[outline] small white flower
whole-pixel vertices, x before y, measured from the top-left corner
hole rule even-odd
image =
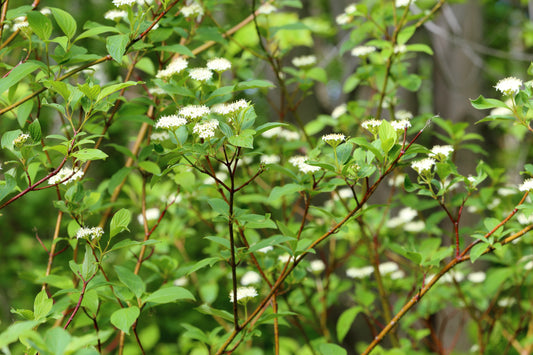
[[[347,113],[347,106],[346,104],[342,104],[334,108],[331,114],[331,117],[334,119],[338,119],[338,118],[346,113]]]
[[[148,90],[149,94],[153,95],[154,96],[159,96],[166,95],[166,92],[161,88],[157,87],[153,87]]]
[[[261,277],[257,272],[253,271],[247,271],[241,278],[241,284],[244,286],[246,286],[259,283],[260,281],[261,283]]]
[[[426,159],[419,160],[411,164],[411,167],[415,170],[420,174],[421,174],[427,171],[431,171],[431,169],[435,164],[436,163],[435,159],[431,158],[424,158]]]
[[[348,15],[345,13],[341,13],[343,14],[339,14],[336,18],[336,23],[340,26],[345,25],[351,22],[352,18],[353,17]]]
[[[24,16],[20,16],[22,17],[18,17],[13,20],[14,22],[12,26],[12,30],[15,31],[19,30],[23,28],[29,27],[29,24]]]
[[[477,272],[473,272],[467,275],[467,278],[470,282],[475,283],[481,283],[486,279],[486,275],[483,271],[479,271]]]
[[[454,148],[450,145],[442,145],[444,146],[438,145],[434,145],[436,146],[433,146],[430,153],[429,152],[429,157],[438,158],[436,159],[443,158],[447,158],[454,150]]]
[[[265,254],[274,249],[272,246],[267,246],[262,248],[261,248],[257,250],[257,252]]]
[[[170,135],[166,132],[155,132],[157,133],[153,133],[150,135],[150,139],[153,141],[157,141],[161,142],[169,139],[170,137]]]
[[[532,224],[533,222],[533,214],[529,215],[529,216],[523,213],[519,213],[518,215],[517,213],[517,221],[521,224],[525,225]]]
[[[69,167],[64,166],[57,174],[51,177],[47,182],[51,185],[57,184],[63,181],[61,184],[66,185],[70,183],[81,179],[84,175],[83,171],[77,167],[76,171]]]
[[[519,92],[520,88],[522,85],[522,80],[519,79],[514,77],[509,77],[502,79],[496,84],[495,89],[508,96],[515,95]]]
[[[358,279],[364,278],[369,276],[374,272],[374,268],[371,266],[364,266],[366,267],[357,268],[353,267],[346,270],[346,275],[351,278]]]
[[[76,234],[76,238],[79,239],[87,239],[89,238],[94,239],[98,238],[102,236],[104,232],[102,228],[100,227],[91,227],[93,228],[81,227]]]
[[[313,273],[318,274],[325,270],[326,265],[325,264],[322,260],[318,259],[311,261],[308,270]]]
[[[407,45],[402,44],[400,45],[398,45],[394,46],[394,53],[397,54],[405,53],[407,49],[406,46]]]
[[[406,208],[403,208],[399,211],[398,216],[390,219],[386,222],[386,226],[390,228],[394,228],[412,221],[418,214],[419,213],[415,210],[409,207],[404,207]]]
[[[187,68],[189,62],[185,59],[180,57],[170,62],[164,70],[160,70],[157,74],[156,77],[166,79],[164,78],[169,78],[172,76],[180,73]]]
[[[307,164],[306,162],[309,158],[306,156],[294,156],[289,159],[289,163],[298,168],[301,172],[306,173],[313,173],[321,169],[320,168],[320,167]]]
[[[395,115],[395,119],[400,120],[409,120],[413,118],[413,114],[409,111],[405,110],[398,110]]]
[[[409,5],[410,3],[412,4],[417,0],[396,0],[395,2],[395,6],[398,7],[404,7]]]
[[[160,212],[158,208],[150,208],[145,211],[146,219],[147,221],[151,221],[156,220],[160,217]],[[144,219],[142,214],[139,214],[137,217],[138,223],[141,225],[145,224],[144,223]]]
[[[123,10],[110,10],[104,14],[104,18],[108,20],[115,21],[120,20],[126,17],[127,17],[127,12]]]
[[[467,178],[470,183],[474,184],[476,182],[477,178],[473,176],[469,175],[471,176],[467,176],[469,177]]]
[[[287,253],[286,253],[284,254],[283,254],[278,257],[278,261],[282,263],[286,263],[295,259]]]
[[[329,134],[322,136],[322,140],[327,143],[330,144],[335,143],[333,144],[338,144],[343,141],[345,140],[345,135],[341,134]]]
[[[245,303],[251,299],[257,296],[258,296],[258,294],[255,288],[250,286],[248,287],[241,287],[237,288],[237,302],[240,303]],[[234,296],[233,289],[229,294],[230,302],[233,303],[234,301]]]
[[[497,302],[498,306],[503,307],[508,307],[514,304],[516,301],[515,299],[510,297],[505,297],[507,298],[502,298]]]
[[[399,174],[388,180],[388,185],[398,187],[403,186],[405,179],[405,174]]]
[[[501,196],[509,196],[514,195],[516,194],[516,190],[515,188],[507,187],[502,187],[497,190],[497,194]]]
[[[257,13],[259,14],[263,14],[267,15],[277,11],[277,8],[270,3],[265,3],[258,8]]]
[[[532,260],[528,262],[524,265],[524,269],[526,270],[530,270],[533,269],[533,260]]]
[[[353,198],[353,192],[351,188],[347,187],[345,188],[340,189],[336,192],[338,193],[334,195],[334,200],[338,200],[339,198],[344,199],[349,199]]]
[[[405,272],[402,270],[398,270],[393,272],[389,275],[392,280],[403,279],[405,276]]]
[[[280,162],[280,157],[277,155],[262,155],[260,159],[260,162],[265,165],[276,164]]]
[[[352,5],[348,5],[345,9],[344,12],[349,15],[353,15],[357,10],[357,8],[356,4],[350,4]]]
[[[207,106],[203,105],[189,105],[184,107],[183,107],[179,110],[178,115],[191,119],[197,119],[206,116],[210,113],[210,109]]]
[[[529,191],[533,190],[533,178],[530,178],[526,180],[519,186],[519,191]]]
[[[112,0],[113,4],[118,7],[123,6],[131,6],[135,4],[136,2],[136,0]]]
[[[204,13],[203,9],[198,3],[194,2],[186,6],[182,7],[181,10],[181,14],[187,18],[197,16],[202,16]]]
[[[228,60],[224,58],[213,58],[208,61],[206,65],[208,69],[218,72],[222,72],[231,69],[231,62]]]
[[[422,221],[413,221],[415,222],[410,222],[405,224],[403,228],[405,231],[415,233],[423,231],[426,227],[425,223]]]
[[[396,130],[399,131],[403,131],[407,128],[411,128],[411,124],[409,120],[405,119],[403,120],[397,120],[390,122],[392,127]]]
[[[173,283],[174,286],[183,287],[181,286],[186,286],[188,283],[188,279],[184,276],[183,276],[179,278],[174,280]]]
[[[51,11],[50,8],[44,7],[46,8],[41,9],[40,12],[42,14],[46,16],[51,15]]]
[[[398,265],[394,262],[388,261],[390,262],[385,262],[379,265],[378,267],[380,274],[382,274],[384,275],[392,273],[398,270],[399,269]]]
[[[315,65],[317,63],[317,59],[315,55],[306,55],[308,56],[303,56],[297,57],[292,60],[292,64],[297,67],[301,68],[302,67],[307,67]]]
[[[216,128],[218,128],[219,124],[219,120],[213,119],[206,122],[196,124],[193,129],[193,133],[197,133],[199,137],[205,139],[214,137]]]
[[[21,147],[30,137],[30,136],[31,135],[22,133],[18,137],[13,140],[13,144],[17,147]]]
[[[223,103],[214,105],[211,109],[212,112],[222,115],[232,115],[238,112],[243,109],[247,108],[251,105],[250,104],[249,102],[243,99],[238,100],[232,103]]]
[[[376,51],[376,47],[372,46],[357,46],[351,50],[351,55],[357,57],[365,57],[372,53]]]
[[[288,141],[294,141],[299,139],[300,137],[299,133],[294,131],[284,129],[280,129],[282,130],[279,133],[279,137],[283,138]]]
[[[381,125],[383,121],[382,120],[370,119],[371,120],[366,120],[361,123],[361,126],[366,129],[372,132]]]
[[[167,115],[169,116],[164,116],[160,117],[160,118],[155,125],[155,128],[171,129],[172,130],[187,124],[187,120],[183,117],[178,115]]]
[[[194,68],[189,71],[189,77],[195,80],[200,81],[207,81],[211,79],[213,75],[212,71],[206,68]]]
[[[217,179],[221,181],[225,181],[229,178],[228,174],[222,171],[220,171],[216,173],[216,175]],[[210,176],[203,180],[203,183],[207,185],[211,185],[216,183],[216,180],[212,177]]]
[[[460,282],[464,280],[464,274],[461,272],[452,270],[447,273],[443,275],[440,279],[441,282],[446,282],[450,283],[454,280],[458,282]]]

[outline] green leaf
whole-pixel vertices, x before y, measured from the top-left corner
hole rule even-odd
[[[120,32],[117,28],[109,26],[99,26],[97,27],[93,27],[82,33],[76,38],[74,42],[78,41],[84,38],[93,37],[100,35],[100,34],[109,32],[120,33]]]
[[[414,34],[418,26],[412,25],[402,28],[398,35],[397,39],[397,43],[401,45],[407,43],[407,42]]]
[[[433,50],[428,45],[424,44],[412,44],[406,46],[406,51],[411,52],[421,52],[425,53],[429,55],[433,55]]]
[[[318,345],[318,349],[320,354],[325,355],[346,355],[347,351],[343,348],[340,346],[336,344],[324,344],[324,343]]]
[[[186,289],[182,287],[174,286],[162,288],[156,291],[144,299],[144,304],[149,302],[158,304],[162,304],[174,302],[180,300],[195,300],[195,298],[191,292]]]
[[[128,240],[123,240],[113,245],[113,247],[107,252],[115,251],[119,249],[125,248],[129,248],[133,246],[152,245],[159,243],[159,241],[155,240],[147,240],[142,242],[138,241]]]
[[[362,310],[362,308],[358,306],[355,306],[343,312],[339,318],[337,322],[337,337],[340,343],[345,337],[350,329],[356,317]]]
[[[33,141],[37,142],[40,141],[42,135],[41,128],[40,124],[38,119],[36,119],[28,126],[28,130],[31,137]]]
[[[154,175],[160,175],[161,173],[161,171],[159,167],[155,162],[149,161],[143,161],[138,164],[141,169],[145,171]]]
[[[470,260],[473,264],[480,256],[482,256],[485,250],[487,249],[488,245],[489,244],[485,243],[482,242],[472,247],[472,248],[470,251]]]
[[[253,136],[255,133],[255,131],[250,129],[245,129],[239,134],[234,136],[230,136],[228,140],[230,144],[231,144],[238,147],[242,147],[246,148],[253,149]]]
[[[67,347],[71,340],[71,335],[67,331],[60,327],[55,327],[48,330],[45,335],[44,338],[46,344],[49,352],[55,355],[63,355]]]
[[[113,325],[128,335],[130,329],[133,324],[137,319],[140,313],[139,308],[135,306],[131,306],[131,307],[120,309],[112,313],[110,320]]]
[[[285,123],[273,122],[269,122],[262,125],[261,125],[255,129],[256,133],[255,134],[256,136],[261,134],[267,131],[277,127],[289,127],[291,126]]]
[[[14,342],[18,341],[19,337],[27,337],[29,334],[34,333],[33,328],[38,325],[38,321],[24,321],[22,322],[17,322],[12,324],[4,331],[0,335],[0,348],[4,348],[8,345]]]
[[[488,109],[500,107],[501,108],[505,108],[510,110],[510,109],[503,101],[495,99],[487,98],[486,98],[481,95],[476,99],[474,100],[470,100],[473,107],[477,109]]]
[[[276,86],[271,82],[267,80],[250,80],[248,81],[238,83],[235,87],[235,91],[239,91],[244,90],[256,88],[271,88]]]
[[[16,66],[5,76],[0,79],[0,93],[4,93],[11,87],[16,84],[24,78],[28,76],[35,70],[39,68],[39,65],[34,62],[28,61]]]
[[[316,67],[306,71],[306,76],[312,79],[323,83],[327,83],[327,75],[326,71],[322,68],[318,67]]]
[[[143,280],[139,276],[135,274],[129,269],[125,267],[119,265],[115,265],[114,268],[117,274],[120,281],[130,289],[137,298],[140,298],[146,290],[146,286]]]
[[[80,150],[75,152],[70,155],[74,157],[81,162],[92,160],[106,159],[108,156],[107,154],[98,149],[82,149]]]
[[[55,19],[57,23],[65,35],[70,39],[72,39],[76,32],[77,26],[75,19],[67,12],[63,10],[56,8],[50,8]]]
[[[120,34],[122,35],[114,35],[106,38],[106,47],[108,52],[114,60],[121,64],[123,55],[125,54],[126,48],[129,42],[129,38],[128,35]]]
[[[37,11],[32,11],[27,13],[27,19],[28,23],[32,30],[41,40],[45,41],[49,39],[52,33],[53,26],[50,20],[44,15]]]
[[[204,304],[199,307],[196,308],[199,312],[207,315],[214,316],[218,317],[227,321],[232,322],[233,320],[233,315],[230,313],[224,310],[215,309],[211,307],[206,304]]]
[[[129,231],[128,226],[131,220],[131,212],[126,209],[121,209],[116,212],[112,219],[110,223],[110,238],[112,238],[119,233],[125,230]]]
[[[24,127],[29,116],[32,111],[33,107],[33,100],[29,100],[19,106],[18,107],[16,112],[18,113],[16,115],[20,128]]]
[[[34,314],[35,320],[40,321],[45,319],[47,315],[53,307],[53,300],[49,298],[45,290],[43,288],[37,295],[34,301]]]
[[[216,198],[212,198],[208,200],[209,204],[214,211],[224,216],[228,217],[229,213],[229,207],[227,203],[222,199]]]
[[[107,96],[115,92],[127,87],[133,86],[138,84],[138,82],[131,81],[127,81],[127,82],[116,84],[110,85],[103,88],[100,93],[96,99],[96,103],[100,101]]]
[[[373,145],[366,140],[366,138],[362,137],[357,137],[349,140],[349,142],[353,142],[358,145],[370,151],[375,155],[378,160],[381,160],[383,156],[381,152]]]
[[[275,201],[280,198],[294,193],[297,192],[304,190],[304,187],[300,185],[291,183],[280,187],[281,186],[275,186],[272,190],[267,200],[269,203]]]
[[[203,238],[213,241],[212,242],[216,243],[229,250],[230,248],[230,243],[228,239],[220,237],[214,236],[208,236]]]
[[[87,243],[84,257],[83,262],[80,269],[81,276],[83,280],[87,280],[93,276],[96,272],[98,268],[95,257],[94,258],[93,252],[89,245]]]

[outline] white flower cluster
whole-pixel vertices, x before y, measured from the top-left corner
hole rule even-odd
[[[84,174],[82,170],[80,169],[73,170],[72,168],[68,167],[63,167],[57,174],[51,177],[48,181],[49,184],[52,185],[60,183],[63,181],[62,185],[66,185],[72,182],[79,180],[83,177]]]
[[[267,165],[276,164],[280,162],[280,157],[277,155],[262,155],[260,159],[260,162],[263,164]]]
[[[348,24],[352,20],[354,15],[357,10],[357,8],[355,4],[351,4],[345,8],[344,12],[336,17],[336,23],[339,25],[343,25]]]
[[[281,137],[288,141],[291,141],[298,140],[300,137],[299,133],[289,130],[284,129],[280,127],[276,127],[262,133],[262,136],[266,138],[271,138],[277,136]]]
[[[337,144],[345,140],[345,135],[341,134],[328,134],[323,136],[322,135],[322,140],[327,143],[330,144]]]
[[[241,287],[237,288],[237,302],[241,303],[245,303],[251,299],[257,296],[258,296],[258,294],[255,288],[251,286],[247,286],[249,287]],[[233,303],[234,301],[234,294],[232,290],[229,294],[230,302]]]
[[[193,80],[202,81],[202,82],[207,81],[211,79],[213,75],[213,73],[210,69],[206,68],[194,68],[189,71],[189,77],[193,79]]]
[[[347,113],[347,106],[346,104],[342,104],[334,108],[331,114],[331,117],[334,119],[338,119],[338,118],[346,113]]]
[[[398,216],[391,218],[386,222],[386,226],[390,228],[394,228],[412,221],[418,214],[419,213],[415,210],[409,207],[405,207],[399,211]]]
[[[117,21],[127,17],[127,12],[123,10],[110,10],[104,14],[104,18],[108,20],[115,21]]]
[[[414,4],[416,0],[396,0],[395,2],[395,6],[398,7],[405,7],[409,5],[410,4]]]
[[[396,120],[409,120],[413,118],[413,114],[409,111],[405,110],[398,110],[395,114],[395,115]]]
[[[302,67],[309,67],[314,65],[318,62],[316,56],[312,55],[309,55],[305,56],[296,57],[292,60],[292,64],[297,67],[301,68]]]
[[[479,272],[473,272],[468,274],[467,277],[468,280],[473,283],[480,283],[486,280],[486,276],[485,272],[481,271],[477,271]]]
[[[102,236],[104,232],[102,228],[100,227],[94,227],[90,228],[82,227],[77,231],[76,236],[77,239],[87,239],[89,238],[94,239],[98,238]]]
[[[518,93],[522,85],[522,80],[519,79],[514,77],[509,77],[502,79],[496,84],[495,89],[506,95],[510,96],[515,95]]]
[[[150,135],[150,139],[154,141],[158,141],[161,142],[169,139],[170,137],[170,135],[166,132],[155,132],[157,133],[153,133]]]
[[[346,275],[350,278],[359,279],[364,278],[369,276],[374,272],[374,268],[371,266],[363,266],[365,267],[357,268],[353,267],[346,270]]]
[[[436,163],[435,159],[431,158],[427,158],[412,162],[411,167],[415,170],[420,174],[421,174],[427,171],[431,171],[431,169],[435,164]]]
[[[258,8],[257,13],[259,14],[263,14],[267,15],[273,13],[277,11],[277,8],[270,3],[265,3]]]
[[[157,78],[161,78],[166,79],[172,77],[172,76],[180,73],[187,68],[189,62],[185,59],[180,57],[180,58],[175,59],[169,63],[165,69],[159,71],[156,75]]]
[[[156,128],[168,129],[173,130],[179,127],[187,124],[187,120],[185,117],[177,115],[170,115],[166,116],[161,116],[155,125],[155,129]]]
[[[454,150],[454,148],[450,145],[445,145],[441,146],[439,145],[435,145],[431,150],[430,154],[429,152],[429,157],[440,159],[444,159],[448,157]]]
[[[351,55],[357,57],[365,57],[372,53],[376,51],[376,47],[372,46],[357,46],[351,50]]]
[[[210,113],[210,109],[207,106],[203,105],[190,105],[183,107],[178,111],[178,115],[185,117],[189,119],[197,119],[206,116]]]
[[[241,278],[241,285],[246,286],[259,283],[261,282],[261,277],[257,272],[253,271],[247,271]]]
[[[532,178],[525,180],[519,187],[519,191],[529,191],[533,190],[533,178]]]
[[[406,119],[401,119],[403,120],[397,120],[391,121],[391,126],[397,131],[403,131],[407,128],[410,128],[411,126],[411,125],[410,121]]]
[[[22,17],[18,17],[13,20],[12,30],[15,31],[19,30],[23,28],[29,27],[29,23],[27,21],[25,16],[20,16]]]
[[[136,2],[136,0],[112,0],[113,4],[118,7],[123,6],[133,6]]]
[[[218,128],[219,124],[219,120],[213,119],[206,122],[196,124],[193,129],[193,133],[197,133],[199,137],[205,139],[214,137],[216,128]]]
[[[156,220],[159,218],[160,214],[160,212],[158,208],[150,208],[145,211],[146,219],[147,221],[151,221]],[[140,214],[137,216],[137,220],[140,225],[143,225],[144,223],[144,219],[142,214]]]
[[[22,133],[18,137],[13,140],[13,144],[18,147],[22,146],[30,137],[30,136],[31,135]]]
[[[211,109],[212,112],[222,115],[232,115],[250,106],[249,102],[243,99],[241,99],[231,103],[223,103],[214,105]]]
[[[308,270],[309,271],[315,274],[319,274],[323,271],[324,271],[326,266],[324,262],[322,260],[318,259],[314,260],[313,259],[310,263]]]
[[[309,158],[306,156],[294,156],[289,159],[289,163],[298,168],[301,172],[306,173],[313,173],[321,169],[320,168],[320,167],[307,164],[306,162]]]
[[[201,16],[205,13],[204,12],[203,8],[197,3],[193,2],[189,4],[188,5],[181,8],[181,14],[187,18],[197,16]]]
[[[213,71],[218,72],[222,72],[231,69],[231,65],[232,66],[230,61],[224,58],[211,58],[207,63],[207,68]]]
[[[382,120],[370,119],[371,120],[366,120],[361,123],[361,126],[366,129],[370,131],[370,132],[374,132],[376,128],[377,128],[381,125],[383,121]]]

